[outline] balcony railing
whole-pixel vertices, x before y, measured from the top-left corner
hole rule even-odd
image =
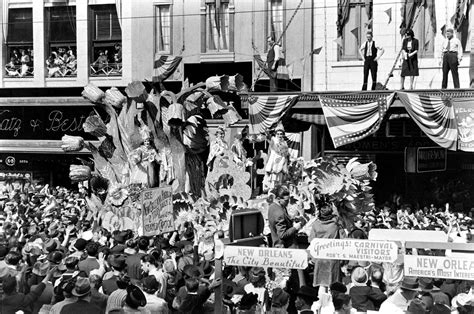
[[[91,64],[90,67],[90,76],[95,77],[99,77],[104,76],[108,77],[113,76],[121,76],[122,74],[122,63],[109,63],[105,65],[97,65]]]
[[[9,77],[14,78],[21,77],[19,78],[28,77],[33,77],[34,75],[34,69],[32,66],[20,65],[7,65],[5,66],[6,76]]]
[[[49,78],[53,77],[57,78],[68,77],[76,77],[77,75],[77,70],[76,66],[67,66],[63,65],[65,66],[47,67],[48,72],[47,74]]]

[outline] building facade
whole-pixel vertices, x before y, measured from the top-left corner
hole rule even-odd
[[[346,1],[320,0],[314,7],[314,48],[323,47],[322,52],[314,59],[314,78],[313,91],[353,91],[361,89],[363,81],[363,62],[358,52],[359,48],[366,40],[366,33],[368,29],[372,30],[376,44],[383,47],[385,52],[378,63],[378,76],[377,81],[384,84],[394,63],[393,77],[388,81],[387,88],[391,90],[400,89],[401,62],[395,61],[402,45],[402,38],[400,34],[400,25],[408,20],[402,18],[403,9],[408,10],[409,4],[417,1],[369,0],[350,0]],[[470,84],[469,73],[471,37],[470,23],[473,19],[473,12],[468,1],[440,0],[430,0],[421,10],[412,28],[420,44],[420,50],[418,54],[419,74],[415,81],[415,89],[441,89],[442,73],[440,63],[442,45],[444,38],[443,30],[449,28],[455,28],[456,32],[455,36],[459,38],[463,45],[464,53],[462,61],[459,66],[460,88],[468,88]],[[463,15],[467,15],[465,19],[455,19],[457,2],[462,5],[460,10]],[[343,3],[349,4],[348,12],[344,13]],[[448,88],[453,88],[451,75],[450,74]]]

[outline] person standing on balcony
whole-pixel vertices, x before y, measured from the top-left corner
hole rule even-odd
[[[370,71],[372,79],[372,90],[375,90],[377,81],[378,61],[383,54],[384,50],[382,46],[377,46],[373,40],[373,33],[369,30],[366,35],[367,41],[360,46],[359,53],[362,58],[364,62],[363,79],[363,85],[362,90],[367,90],[368,76]]]
[[[405,89],[404,88],[405,77],[408,76],[410,77],[410,89],[413,89],[415,76],[419,76],[419,72],[417,55],[419,47],[419,42],[414,36],[414,31],[410,29],[406,31],[405,40],[404,38],[402,45],[402,54],[403,60],[401,74],[401,90]]]
[[[281,56],[280,55],[281,47],[277,44],[272,36],[269,36],[267,39],[269,49],[267,54],[266,63],[269,75],[270,85],[270,92],[278,92],[277,76],[278,62]]]
[[[462,59],[463,54],[463,50],[460,40],[454,37],[454,33],[453,29],[447,29],[446,34],[446,38],[442,46],[442,60],[440,60],[440,65],[442,65],[443,76],[442,83],[442,89],[447,89],[448,75],[449,71],[451,71],[453,79],[454,88],[460,88],[459,80],[458,67]]]
[[[20,58],[21,64],[21,71],[20,76],[22,77],[27,75],[29,70],[30,57],[27,53],[27,51],[23,49],[22,51],[21,49],[21,60]]]

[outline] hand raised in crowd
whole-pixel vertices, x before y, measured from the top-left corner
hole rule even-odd
[[[298,232],[302,227],[301,222],[293,222],[293,226]]]

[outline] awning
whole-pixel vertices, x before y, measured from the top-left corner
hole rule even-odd
[[[43,154],[90,154],[90,151],[86,149],[82,149],[81,151],[77,152],[71,152],[65,153],[61,148],[61,144],[62,144],[60,140],[0,140],[0,152],[22,153]],[[92,141],[93,144],[97,146],[101,144],[97,141]]]

